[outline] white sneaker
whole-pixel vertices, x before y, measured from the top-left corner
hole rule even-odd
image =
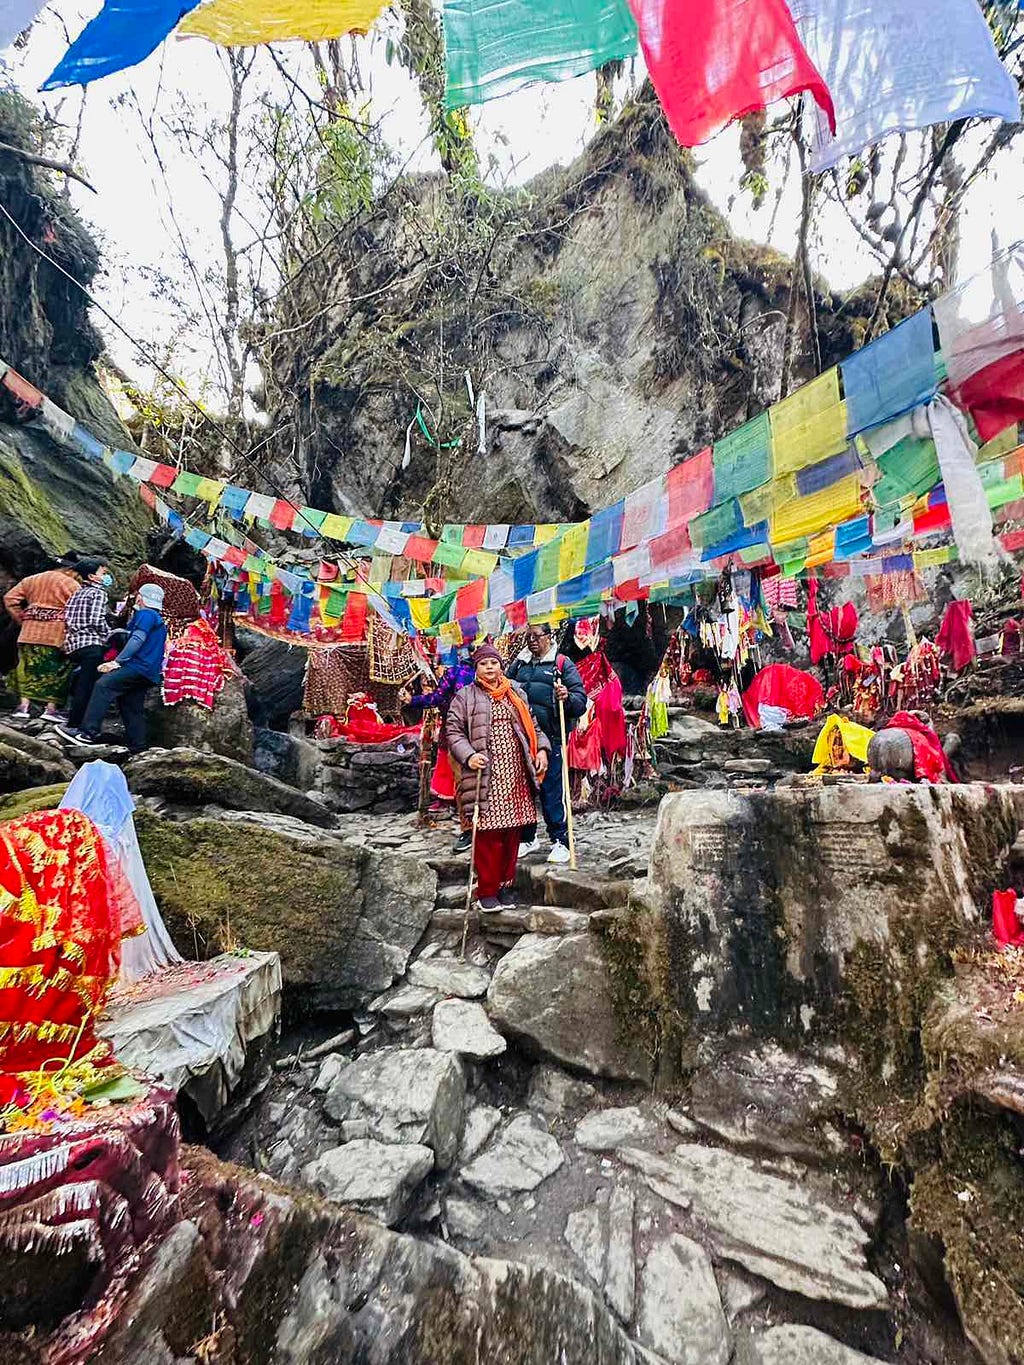
[[[518,858],[523,858],[532,854],[538,851],[540,847],[540,839],[535,837],[532,841],[521,843],[518,850]]]
[[[566,865],[570,863],[571,859],[571,855],[567,846],[559,842],[553,844],[547,859],[548,864]]]

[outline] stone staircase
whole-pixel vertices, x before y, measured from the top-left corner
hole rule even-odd
[[[582,867],[576,870],[528,858],[519,864],[516,887],[519,903],[513,907],[485,915],[482,920],[471,904],[468,928],[496,947],[511,947],[523,934],[567,935],[606,928],[609,918],[624,911],[635,885],[646,869],[634,858],[629,856],[613,861],[605,871]],[[438,875],[438,891],[432,925],[435,930],[448,931],[462,928],[465,910],[469,860],[467,855],[433,858],[428,861]]]

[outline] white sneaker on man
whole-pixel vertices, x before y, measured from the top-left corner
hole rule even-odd
[[[538,851],[540,847],[540,839],[536,837],[531,841],[525,841],[520,843],[518,851],[518,858],[524,858]]]
[[[567,846],[559,842],[555,842],[552,847],[547,859],[548,864],[566,865],[570,863],[571,859],[570,851]]]

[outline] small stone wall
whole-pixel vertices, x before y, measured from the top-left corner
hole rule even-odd
[[[407,812],[415,809],[419,791],[419,743],[414,736],[405,736],[382,744],[362,745],[343,739],[311,740],[270,730],[257,730],[254,763],[259,770],[310,793],[321,793],[325,806],[337,813],[366,812],[386,813]]]

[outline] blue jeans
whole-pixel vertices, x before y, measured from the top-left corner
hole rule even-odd
[[[568,830],[563,793],[563,752],[560,746],[552,741],[547,772],[540,790],[541,808],[548,834],[552,842],[568,846]],[[537,834],[537,824],[523,829],[522,837],[524,842],[532,842]]]

